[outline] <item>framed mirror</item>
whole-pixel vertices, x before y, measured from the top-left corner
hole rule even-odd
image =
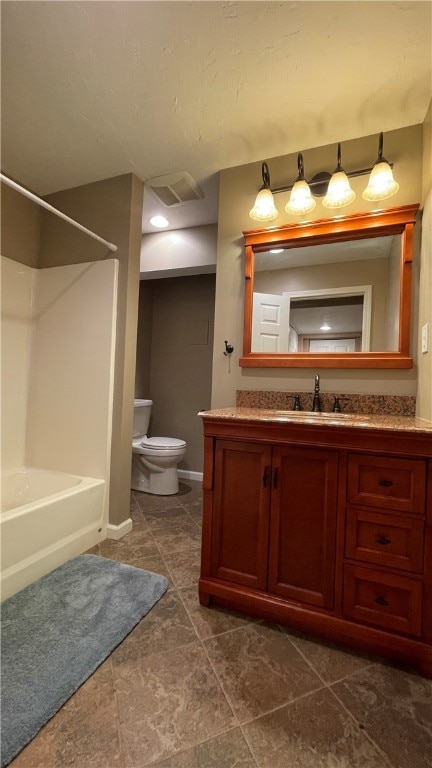
[[[409,368],[414,364],[410,355],[411,273],[413,253],[413,231],[418,205],[410,205],[386,210],[300,224],[244,232],[245,252],[245,291],[243,353],[239,364],[244,367]]]

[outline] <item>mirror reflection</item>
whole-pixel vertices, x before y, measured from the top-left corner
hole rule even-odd
[[[252,335],[251,352],[275,354],[332,352],[338,354],[357,352],[392,352],[398,350],[399,333],[401,264],[401,234],[383,236],[291,248],[283,248],[254,252],[254,286],[252,306]]]

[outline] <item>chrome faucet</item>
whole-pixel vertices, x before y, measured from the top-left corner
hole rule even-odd
[[[320,397],[320,378],[317,373],[315,376],[315,382],[312,409],[313,412],[321,412]]]

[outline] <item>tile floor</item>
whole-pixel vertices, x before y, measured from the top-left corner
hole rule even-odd
[[[143,768],[156,765],[165,768],[432,768],[432,682],[367,656],[349,653],[313,640],[290,634],[287,630],[216,609],[201,608],[197,599],[200,547],[201,495],[199,483],[183,482],[178,497],[156,497],[132,492],[131,511],[135,530],[118,542],[106,540],[92,552],[167,575],[171,586],[163,598],[11,764],[12,768]]]

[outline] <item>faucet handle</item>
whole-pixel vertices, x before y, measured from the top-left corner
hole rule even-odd
[[[341,401],[344,402],[349,402],[349,398],[342,397],[338,396],[334,396],[334,401],[332,409],[332,412],[337,413],[341,413]]]
[[[300,395],[298,394],[296,394],[291,396],[294,400],[293,410],[296,411],[301,411],[302,409],[300,401]]]

